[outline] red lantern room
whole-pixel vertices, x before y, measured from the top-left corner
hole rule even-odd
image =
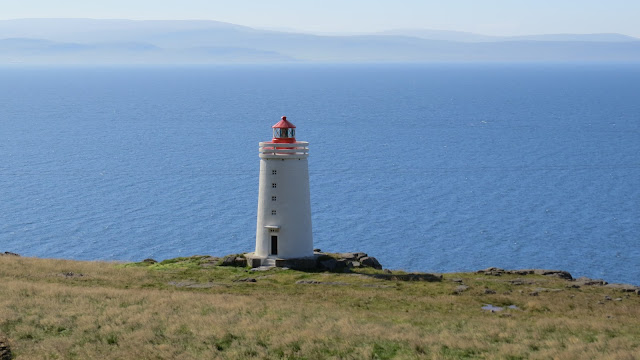
[[[272,143],[296,143],[295,134],[295,130],[296,126],[291,123],[292,122],[287,121],[286,116],[282,116],[281,120],[276,124],[272,126],[273,130],[273,136]]]

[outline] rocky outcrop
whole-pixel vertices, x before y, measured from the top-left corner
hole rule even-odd
[[[318,253],[316,254],[319,255],[318,260],[317,267],[319,270],[339,272],[347,271],[352,268],[369,267],[381,270],[382,266],[376,258],[368,256],[368,254],[361,252],[349,252],[347,253],[328,254]]]
[[[20,255],[16,253],[5,251],[7,252],[1,253],[0,252],[0,256],[14,256],[19,257]]]
[[[512,270],[506,270],[499,268],[493,267],[485,269],[476,271],[476,273],[481,274],[492,276],[500,276],[505,274],[524,275],[532,274],[557,277],[567,280],[572,280],[573,278],[569,272],[561,270],[532,269]]]
[[[220,266],[227,266],[242,267],[246,267],[247,265],[247,260],[244,256],[240,255],[228,255],[223,258],[221,264],[220,262]]]
[[[367,257],[369,256],[361,258],[361,264],[365,266],[371,267],[375,269],[381,270],[382,268],[381,264],[378,261],[375,257]]]
[[[10,360],[12,359],[12,355],[9,343],[5,336],[1,334],[0,335],[0,360]]]
[[[375,278],[387,280],[402,281],[418,281],[435,282],[439,282],[443,280],[443,276],[438,274],[422,273],[411,273],[403,274],[385,273],[383,274],[377,274],[367,275]]]

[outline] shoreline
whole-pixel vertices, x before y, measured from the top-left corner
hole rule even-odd
[[[504,269],[496,267],[469,271],[460,271],[436,273],[413,271],[395,270],[384,268],[384,272],[391,277],[401,274],[411,279],[417,279],[424,275],[428,278],[454,274],[481,274],[487,276],[518,275],[539,275],[555,277],[571,282],[573,286],[579,287],[584,286],[600,286],[640,295],[640,285],[628,283],[609,282],[603,279],[595,279],[583,276],[575,278],[569,271],[550,269]],[[354,268],[353,263],[370,256],[362,252],[340,253],[324,253],[315,248],[314,253],[316,266],[310,266],[304,263],[296,268],[298,259],[283,259],[280,268],[302,271],[323,272],[321,271],[349,273]],[[247,261],[237,261],[236,259],[244,258],[245,253],[220,256],[196,255],[166,259],[159,262],[149,258],[139,262],[131,261],[107,260],[80,260],[57,258],[25,257],[34,259],[72,261],[79,262],[98,262],[120,264],[125,264],[173,262],[177,259],[206,258],[207,262],[222,266],[247,267]],[[373,259],[368,265],[360,264],[354,267],[372,268],[383,270],[382,266],[375,257],[369,257]],[[318,258],[318,255],[331,257],[336,260],[332,265],[326,265],[326,259]],[[0,257],[5,256],[24,257],[14,252],[0,252]],[[379,274],[380,278],[384,278],[384,274]],[[343,265],[339,266],[342,260]],[[325,265],[320,264],[325,261]]]

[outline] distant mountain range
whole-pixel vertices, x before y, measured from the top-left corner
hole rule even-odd
[[[382,62],[628,62],[640,62],[640,39],[620,34],[561,34],[503,37],[482,35],[464,32],[432,30],[393,30],[380,33],[344,36],[317,35],[301,33],[263,30],[215,21],[146,21],[78,19],[19,19],[0,21],[0,64],[204,64],[227,63]]]

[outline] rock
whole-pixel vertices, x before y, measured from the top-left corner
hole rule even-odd
[[[384,269],[383,272],[386,274],[390,274],[394,273],[392,271],[388,269]]]
[[[532,282],[528,281],[523,280],[525,279],[523,279],[519,278],[507,281],[513,285],[520,285],[529,284]]]
[[[348,260],[342,259],[336,261],[336,266],[335,270],[344,270],[348,268]]]
[[[151,258],[147,258],[142,261],[144,263],[152,264],[156,264],[157,262],[157,261]]]
[[[321,249],[317,248],[312,250],[316,253],[321,253],[322,252]]]
[[[4,252],[4,254],[0,253],[0,256],[4,255],[9,256],[14,256],[19,257],[20,255],[16,253],[10,252],[6,251],[8,252]]]
[[[217,266],[221,259],[222,258],[217,257],[209,256],[201,260],[203,261],[202,262],[201,265],[203,267],[212,267]]]
[[[538,296],[539,294],[538,292],[534,291],[528,294],[531,296]]]
[[[456,283],[463,283],[463,280],[459,278],[453,278],[455,279],[451,279],[450,281]]]
[[[4,335],[0,334],[0,360],[11,360],[12,358],[12,354],[10,346],[8,341]]]
[[[607,282],[603,280],[597,279],[592,279],[585,277],[581,277],[576,279],[575,278],[575,283],[581,286],[602,286],[607,284]]]
[[[620,298],[615,298],[614,301],[621,301],[624,299]]]
[[[364,275],[379,279],[387,280],[400,281],[416,281],[439,282],[443,280],[443,276],[439,274],[419,273],[395,274],[391,273]]]
[[[503,269],[498,268],[494,267],[489,267],[489,268],[482,270],[475,271],[477,272],[475,273],[491,276],[500,276],[505,273],[505,270]]]
[[[234,266],[239,267],[246,267],[247,265],[247,259],[243,257],[236,257],[234,260]]]
[[[604,296],[604,300],[609,301],[610,301],[613,299],[609,296]]]
[[[312,271],[317,269],[317,261],[315,257],[307,257],[305,258],[279,259],[275,259],[275,266],[279,268],[285,268],[302,271]]]
[[[85,275],[81,273],[65,272],[66,273],[62,273],[61,275],[67,278],[83,277]]]
[[[351,263],[350,261],[351,267],[358,268],[362,266],[360,262],[356,261],[351,261]]]
[[[382,268],[381,264],[378,261],[375,257],[370,257],[366,256],[360,259],[360,263],[365,266],[371,267],[375,269],[381,270]]]
[[[225,256],[222,262],[221,266],[234,266],[236,257],[235,255],[227,255],[229,256]]]
[[[332,271],[336,269],[337,265],[337,260],[333,259],[327,259],[329,260],[320,261],[320,267],[325,270]]]
[[[569,272],[560,270],[556,270],[536,269],[532,269],[533,273],[538,275],[551,276],[558,277],[567,280],[572,280],[573,278]]]
[[[533,274],[533,271],[531,270],[509,270],[511,271],[507,271],[507,273],[517,275],[526,275]]]
[[[469,289],[469,286],[465,285],[459,285],[454,289],[454,293],[457,294],[459,294]]]
[[[316,280],[300,280],[296,281],[296,284],[321,284],[321,282]]]
[[[241,279],[233,280],[233,282],[244,282],[255,283],[258,281],[254,278],[245,278]]]
[[[496,291],[487,288],[487,289],[484,290],[484,294],[496,294]]]
[[[343,253],[339,254],[340,257],[347,260],[352,260],[359,261],[363,258],[369,256],[365,253],[360,252],[356,252],[354,253]]]
[[[612,283],[614,284],[609,284],[605,285],[606,287],[622,291],[623,292],[635,292],[640,289],[640,287],[628,284],[622,284]]]

